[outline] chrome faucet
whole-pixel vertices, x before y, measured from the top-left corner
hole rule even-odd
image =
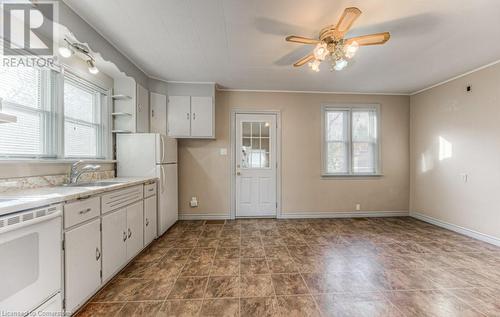
[[[82,174],[86,172],[96,171],[102,166],[98,165],[88,164],[82,167],[83,168],[79,168],[79,167],[86,162],[82,160],[81,160],[77,162],[76,162],[71,166],[70,179],[70,184],[73,184],[78,182],[78,180]]]

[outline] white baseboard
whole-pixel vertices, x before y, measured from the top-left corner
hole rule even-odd
[[[500,246],[500,239],[486,234],[482,233],[463,227],[434,218],[418,212],[411,212],[410,216],[423,221],[464,235],[475,239],[495,245]]]
[[[179,220],[219,220],[230,219],[230,213],[222,214],[198,213],[194,214],[179,214]]]
[[[394,217],[409,216],[409,211],[352,211],[350,212],[291,212],[283,213],[276,218],[282,219],[296,219],[319,218],[349,218],[372,217]],[[215,214],[207,213],[179,214],[179,220],[209,220],[230,219],[230,212],[226,213],[219,213]]]
[[[409,211],[351,211],[349,212],[289,212],[283,213],[278,217],[281,219],[289,219],[312,218],[349,218],[372,217],[394,217],[409,216]]]

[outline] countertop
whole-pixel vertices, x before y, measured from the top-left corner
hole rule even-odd
[[[33,189],[14,191],[0,195],[0,216],[16,212],[45,206],[66,201],[73,200],[78,198],[102,193],[157,180],[157,177],[120,177],[116,178],[99,180],[105,182],[116,182],[118,183],[106,186],[92,187],[78,187],[64,186],[44,187]]]

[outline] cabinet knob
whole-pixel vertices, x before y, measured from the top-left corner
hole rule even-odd
[[[123,235],[123,241],[124,243],[127,239],[127,234],[124,230]]]
[[[145,225],[148,226],[149,224],[149,220],[150,219],[146,218]]]
[[[193,120],[197,119],[196,118],[196,113],[193,113]]]
[[[128,232],[128,238],[131,238],[132,234],[132,232],[129,227]]]
[[[101,255],[101,253],[98,247],[96,247],[96,261],[98,261],[100,259]]]
[[[189,120],[190,116],[190,114],[188,113],[186,113],[187,116],[187,120]]]

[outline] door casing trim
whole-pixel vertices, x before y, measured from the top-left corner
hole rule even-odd
[[[277,110],[252,110],[236,108],[231,110],[230,115],[230,152],[229,173],[230,177],[229,188],[230,196],[229,194],[230,219],[236,219],[236,183],[235,179],[236,149],[236,140],[235,136],[236,130],[236,114],[251,114],[276,115],[276,160],[277,164],[276,173],[276,198],[277,202],[276,213],[276,218],[282,218],[281,185],[281,168],[282,164],[281,155],[281,111]]]

